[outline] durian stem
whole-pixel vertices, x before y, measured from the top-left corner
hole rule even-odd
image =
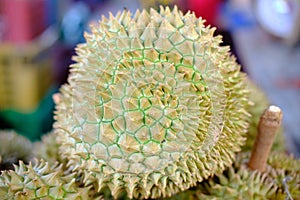
[[[277,131],[280,126],[282,119],[282,112],[280,108],[276,106],[272,105],[271,104],[264,112],[260,118],[260,119],[258,127],[258,132],[251,155],[250,160],[248,164],[249,168],[253,170],[257,170],[261,172],[265,171],[267,161],[274,139]]]

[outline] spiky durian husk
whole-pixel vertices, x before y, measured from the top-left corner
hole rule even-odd
[[[273,180],[277,186],[275,193],[273,193],[270,199],[282,200],[289,199],[300,199],[300,161],[299,159],[295,159],[290,154],[290,156],[283,153],[275,153],[275,152],[271,154],[269,160],[268,158],[268,163],[269,167],[267,170],[268,175],[273,178]]]
[[[184,192],[178,194],[168,199],[184,199],[188,200],[209,199],[233,199],[268,199],[273,200],[296,199],[300,199],[300,160],[296,160],[292,157],[284,154],[276,152],[277,153],[272,153],[268,160],[268,166],[265,172],[252,171],[247,166],[249,155],[249,153],[243,153],[238,155],[234,164],[225,170],[222,174],[218,174],[211,178],[202,182],[196,187]]]
[[[248,168],[247,165],[249,154],[247,153],[237,155],[235,162],[233,165],[226,169],[222,174],[218,174],[212,178],[200,184],[197,190],[200,199],[237,199],[258,199],[256,200],[265,199],[270,199],[271,194],[275,192],[277,187],[274,183],[273,178],[269,177],[267,173],[262,173],[257,171],[253,171]]]
[[[233,168],[230,168],[221,175],[215,176],[214,179],[210,179],[202,184],[202,185],[184,192],[178,194],[166,200],[180,199],[191,200],[208,200],[212,199],[219,200],[225,199],[230,200],[251,199],[256,200],[270,199],[269,193],[274,193],[275,187],[271,179],[267,177],[267,175],[256,172],[251,173],[250,171],[246,170],[240,170],[236,173]]]
[[[249,115],[246,110],[248,103],[245,75],[240,72],[240,67],[230,55],[227,47],[220,47],[221,37],[213,37],[214,29],[203,26],[203,21],[191,13],[183,14],[175,7],[173,11],[161,7],[160,13],[152,9],[149,14],[146,10],[136,12],[134,16],[126,10],[114,16],[110,15],[109,19],[103,18],[99,24],[92,27],[92,33],[85,35],[87,43],[77,46],[76,64],[72,65],[68,83],[61,88],[61,97],[56,110],[55,123],[61,155],[69,160],[69,164],[73,169],[84,173],[85,184],[95,183],[100,191],[102,187],[109,187],[115,199],[124,190],[130,198],[148,198],[167,197],[180,191],[185,190],[215,173],[220,173],[233,161],[235,152],[239,151],[248,127]]]
[[[250,94],[249,98],[252,103],[248,109],[251,115],[252,116],[250,120],[248,132],[247,131],[246,137],[247,137],[245,145],[242,146],[242,151],[246,152],[251,150],[253,148],[255,140],[257,134],[257,130],[259,122],[260,117],[264,111],[270,104],[270,103],[264,92],[252,81],[249,79],[247,79],[247,83]],[[283,152],[286,150],[283,131],[283,128],[281,127],[275,137],[274,142],[272,146],[272,151]]]
[[[59,145],[56,141],[57,135],[53,130],[45,135],[43,135],[41,141],[35,142],[33,145],[33,153],[36,158],[46,160],[48,163],[53,164],[57,162],[61,163],[65,163],[66,161],[62,159],[62,158],[59,154]]]
[[[15,164],[15,171],[3,171],[0,177],[0,193],[1,199],[6,200],[17,199],[15,200],[46,199],[63,199],[74,200],[97,199],[101,199],[101,196],[95,192],[91,190],[91,187],[81,187],[77,182],[78,176],[74,173],[69,173],[63,170],[62,165],[57,164],[52,166],[48,163],[42,160],[35,163],[37,164],[31,165],[33,164],[25,165],[21,160],[18,167]]]
[[[0,170],[11,169],[13,168],[13,164],[17,164],[19,160],[23,160],[25,162],[29,162],[32,156],[32,144],[28,139],[12,130],[0,130]]]
[[[269,178],[267,174],[249,170],[246,166],[246,162],[245,157],[248,157],[248,154],[243,153],[238,155],[235,161],[232,166],[228,167],[223,173],[217,174],[210,178],[198,184],[198,186],[191,189],[185,192],[180,193],[166,200],[176,199],[197,200],[201,199],[205,200],[212,199],[217,200],[226,199],[230,200],[247,199],[267,199],[270,197],[270,193],[275,193],[276,187],[271,178]]]

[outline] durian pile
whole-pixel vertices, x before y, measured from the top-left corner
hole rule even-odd
[[[282,152],[284,143],[278,138],[275,152],[269,158],[266,172],[251,170],[246,166],[249,159],[249,146],[253,145],[258,119],[267,104],[256,98],[257,90],[245,75],[229,52],[229,48],[219,46],[222,41],[221,36],[214,36],[214,28],[204,26],[204,21],[190,12],[184,14],[176,8],[161,7],[159,12],[153,9],[149,11],[137,11],[133,14],[126,10],[102,19],[97,25],[93,25],[90,33],[85,34],[86,42],[76,48],[75,64],[71,65],[71,69],[67,84],[62,86],[56,100],[55,122],[53,131],[43,137],[41,142],[27,145],[26,138],[18,139],[16,133],[12,132],[7,133],[1,132],[0,165],[4,168],[10,163],[14,165],[14,169],[3,170],[0,176],[0,199],[163,199],[295,199],[300,198],[300,161],[288,156]],[[21,141],[22,145],[6,146],[13,136],[13,141]]]

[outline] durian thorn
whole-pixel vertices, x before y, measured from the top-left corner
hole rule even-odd
[[[61,94],[60,93],[56,93],[52,95],[53,100],[55,104],[58,104],[60,102],[61,98]]]
[[[260,118],[259,124],[258,127],[258,132],[251,155],[248,165],[252,170],[257,170],[261,172],[265,171],[267,160],[274,140],[276,133],[279,128],[281,124],[282,118],[282,112],[280,108],[276,106],[272,105],[271,104],[264,112]]]

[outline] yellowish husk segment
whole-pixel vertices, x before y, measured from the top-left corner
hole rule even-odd
[[[196,185],[200,181],[216,173],[220,173],[231,164],[236,152],[240,151],[240,147],[244,142],[250,116],[247,111],[249,103],[244,74],[240,72],[240,67],[229,53],[228,47],[220,47],[221,37],[213,37],[214,29],[203,25],[203,20],[196,18],[193,13],[182,14],[176,7],[172,10],[161,7],[160,13],[152,9],[148,12],[144,10],[132,14],[126,10],[108,18],[103,17],[99,24],[92,26],[92,32],[85,35],[86,43],[77,46],[77,55],[74,59],[77,63],[72,65],[68,83],[61,88],[61,98],[57,106],[55,126],[61,155],[69,160],[68,164],[74,171],[83,173],[85,185],[93,184],[99,190],[108,186],[115,198],[125,191],[129,198],[150,198],[167,197]]]
[[[208,179],[199,184],[198,186],[173,196],[168,199],[172,200],[176,199],[195,200],[201,199],[206,200],[213,199],[217,200],[226,199],[230,200],[249,199],[255,199],[259,200],[266,199],[278,200],[293,199],[300,199],[300,159],[296,160],[291,156],[281,153],[276,152],[271,154],[268,160],[267,170],[264,172],[252,171],[246,166],[249,159],[249,153],[244,152],[237,155],[236,159],[233,165],[229,167],[222,173]]]
[[[3,171],[0,177],[0,195],[1,199],[6,200],[16,199],[17,200],[49,199],[64,199],[73,200],[96,199],[101,199],[101,196],[95,192],[91,190],[91,187],[82,187],[77,183],[78,175],[75,173],[69,173],[65,171],[61,164],[50,165],[50,164],[42,160],[36,161],[34,165],[30,164],[26,165],[20,160],[18,167],[16,164],[14,171]]]

